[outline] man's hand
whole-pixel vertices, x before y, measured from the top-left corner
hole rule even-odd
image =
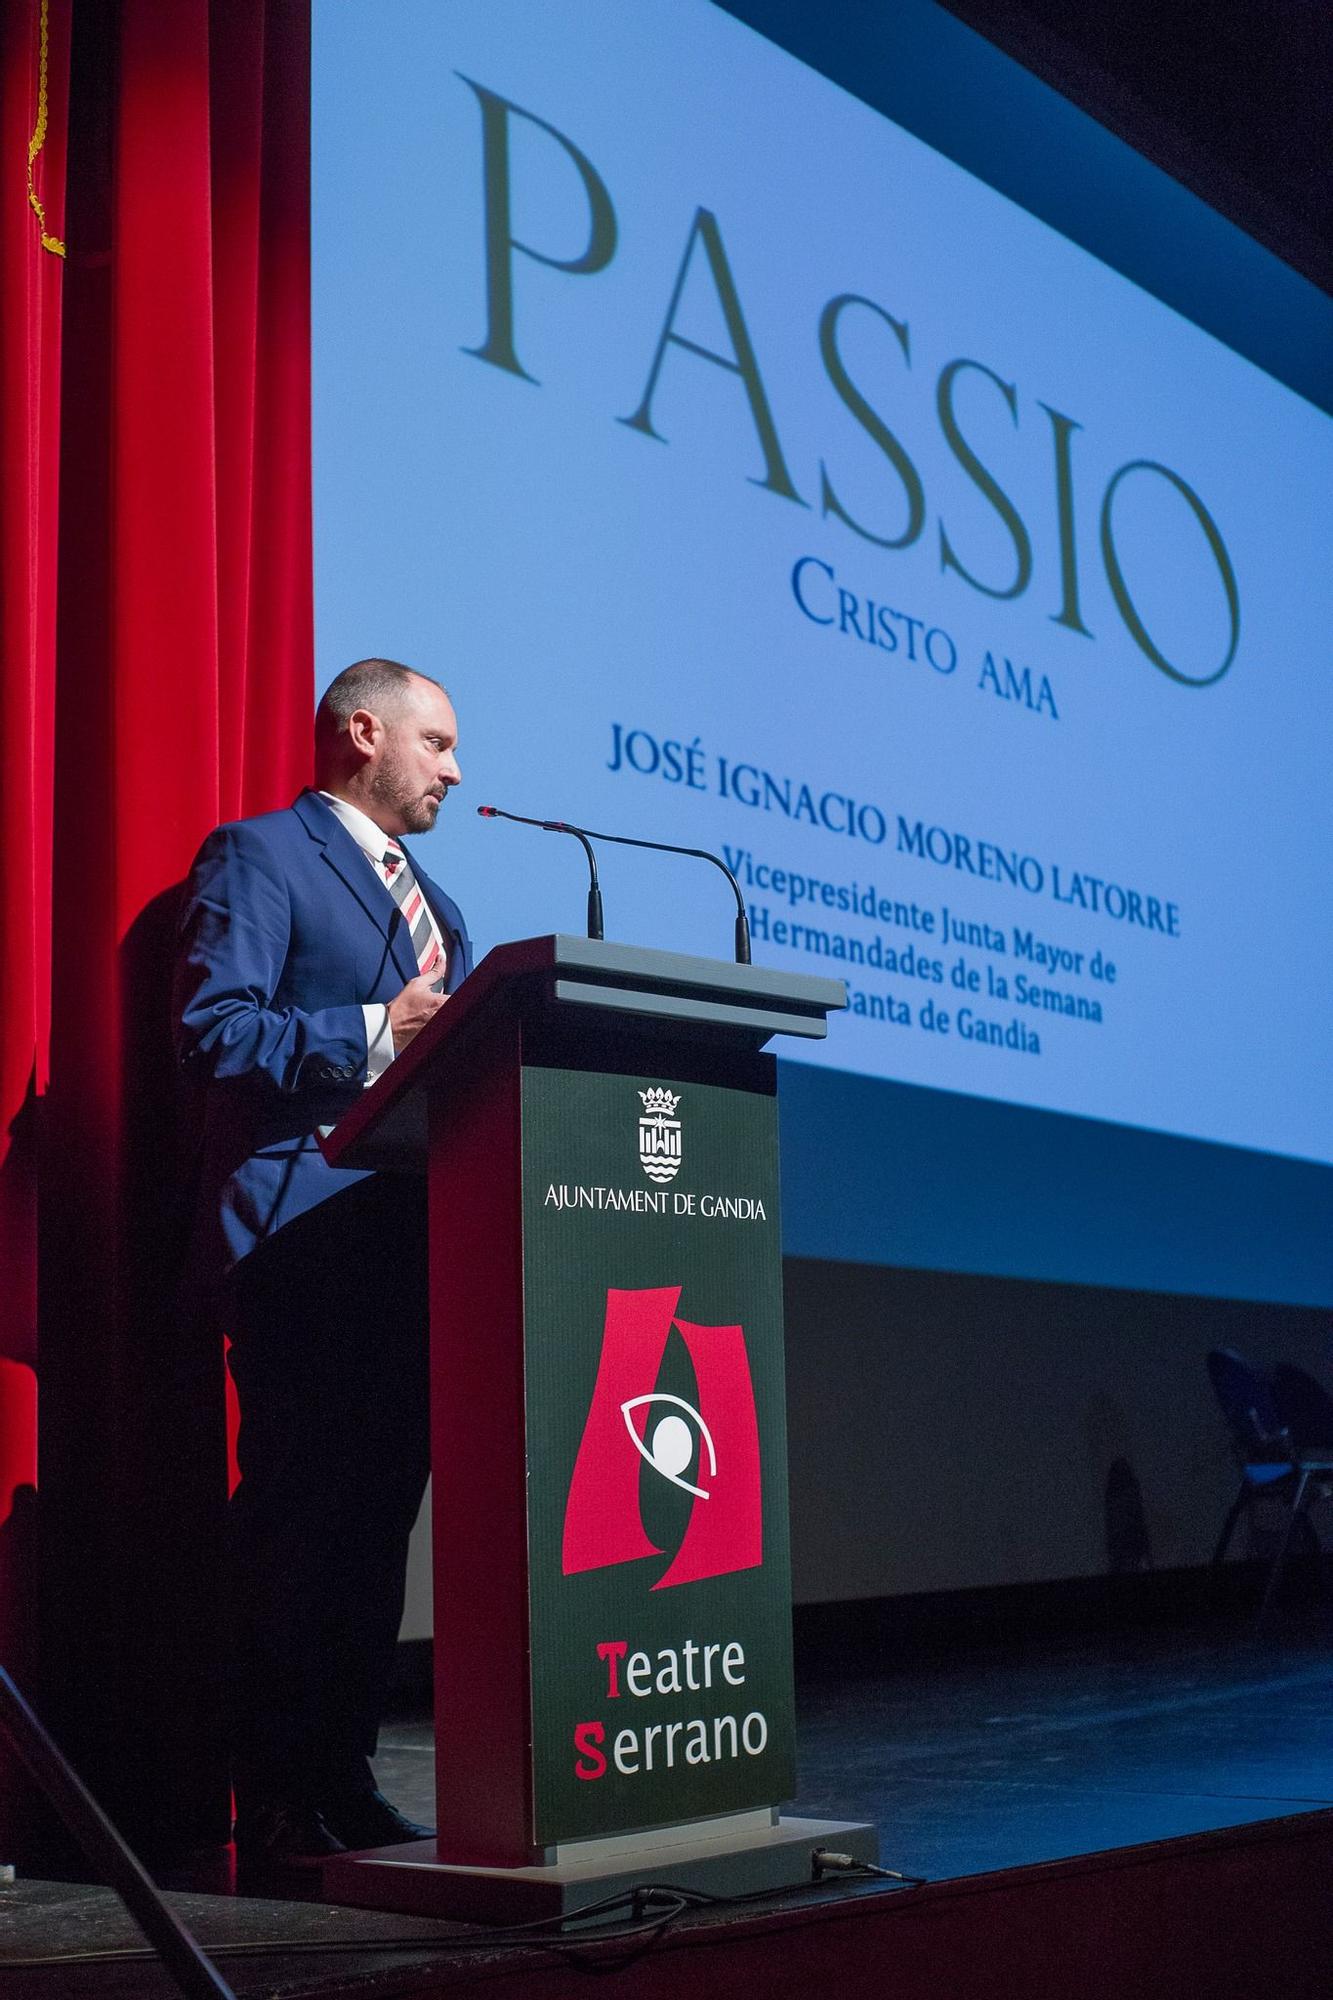
[[[387,1005],[395,1053],[400,1053],[415,1037],[445,1002],[447,995],[433,990],[432,980],[439,977],[438,973],[416,977],[407,984],[396,998]]]

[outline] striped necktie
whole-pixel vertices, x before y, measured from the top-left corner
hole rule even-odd
[[[429,909],[404,850],[391,840],[386,846],[382,861],[389,889],[407,924],[420,973],[424,975],[435,973],[442,984],[445,973],[445,953]]]

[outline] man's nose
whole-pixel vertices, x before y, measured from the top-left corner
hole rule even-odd
[[[442,761],[441,776],[446,785],[451,786],[461,783],[461,771],[455,755],[451,752],[445,754]]]

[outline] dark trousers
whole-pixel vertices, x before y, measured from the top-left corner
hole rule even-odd
[[[429,1471],[428,1308],[424,1188],[419,1180],[374,1175],[286,1225],[236,1267],[224,1307],[241,1418],[238,1451],[241,1477],[229,1513],[233,1760],[238,1797],[308,1801],[366,1786],[403,1607],[407,1546]]]

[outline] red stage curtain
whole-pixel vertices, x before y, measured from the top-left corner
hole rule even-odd
[[[50,1076],[40,1103],[39,1266],[41,1700],[86,1775],[142,1843],[212,1838],[225,1827],[226,1789],[216,1730],[217,1537],[224,1483],[221,1360],[206,1330],[183,1323],[174,1299],[191,1164],[175,1149],[165,981],[177,890],[201,837],[219,820],[287,803],[308,775],[313,680],[309,400],[309,0],[72,0],[55,673],[37,675],[33,741],[44,748],[46,782],[18,841],[6,801],[3,921],[53,882],[56,917],[49,968]],[[30,942],[33,1033],[47,1004],[45,950]],[[6,1024],[4,1084],[20,1076]],[[12,296],[8,232],[3,240],[7,320]],[[41,413],[28,396],[29,458]]]
[[[34,1097],[45,1084],[49,1047],[50,870],[52,802],[61,317],[70,0],[10,0],[0,11],[0,291],[0,700],[8,725],[0,783],[0,1265],[0,1660],[23,1680],[32,1674],[33,1490],[36,1473],[36,1177]],[[15,1788],[0,1754],[0,1814]]]

